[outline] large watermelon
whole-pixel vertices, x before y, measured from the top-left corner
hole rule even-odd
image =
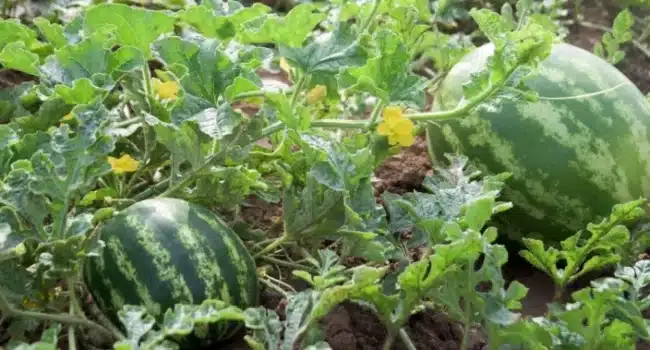
[[[650,192],[650,108],[643,95],[623,74],[607,62],[587,51],[566,43],[554,44],[551,55],[543,62],[539,74],[527,82],[543,98],[535,102],[505,102],[499,110],[484,110],[476,111],[461,119],[428,126],[427,135],[434,162],[445,162],[444,153],[460,153],[466,155],[484,173],[512,172],[502,197],[513,202],[515,208],[499,216],[510,238],[517,240],[523,236],[540,238],[550,243],[563,239],[609,213],[615,204],[648,196]],[[468,54],[450,72],[441,85],[433,107],[437,110],[447,110],[455,107],[462,97],[462,85],[469,80],[470,73],[482,70],[493,51],[492,44],[486,44]],[[585,96],[569,99],[561,99],[578,95]],[[607,93],[593,94],[604,89]]]
[[[86,282],[99,308],[114,322],[118,322],[117,313],[124,304],[144,305],[160,322],[167,308],[173,308],[176,303],[187,303],[198,304],[209,298],[215,298],[239,307],[244,308],[258,304],[259,284],[254,261],[238,236],[217,215],[198,205],[172,198],[156,198],[139,202],[122,211],[99,227],[99,236],[106,244],[101,257],[90,259],[85,270]],[[225,322],[217,325],[210,335],[210,340],[224,340],[230,337],[241,325]]]

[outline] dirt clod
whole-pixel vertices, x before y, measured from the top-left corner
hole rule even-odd
[[[401,194],[420,188],[422,182],[426,175],[432,175],[432,169],[428,153],[426,139],[420,135],[416,140],[414,145],[405,149],[399,154],[388,159],[380,166],[375,170],[375,175],[378,180],[375,184],[375,190],[378,195],[385,191]]]

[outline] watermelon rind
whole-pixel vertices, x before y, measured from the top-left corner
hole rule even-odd
[[[137,202],[99,226],[98,237],[106,243],[99,257],[89,259],[85,267],[85,280],[93,297],[99,308],[112,322],[119,326],[118,313],[124,304],[143,305],[160,323],[166,311],[178,303],[199,304],[205,300],[213,298],[243,309],[257,305],[259,301],[259,283],[254,260],[236,233],[216,214],[199,205],[175,198],[155,198]],[[211,331],[210,338],[221,340],[229,339],[241,326],[233,322],[221,322]]]
[[[555,43],[549,57],[542,62],[538,74],[525,82],[542,97],[537,101],[505,101],[496,109],[484,108],[475,110],[460,119],[430,123],[427,127],[429,151],[435,164],[446,162],[445,153],[466,155],[483,173],[494,174],[504,172],[512,173],[502,197],[513,202],[514,208],[497,216],[508,238],[519,242],[522,237],[542,239],[552,245],[609,214],[614,205],[647,196],[650,192],[650,108],[642,92],[622,73],[606,61],[583,49],[567,43]],[[448,110],[464,103],[462,85],[470,79],[470,75],[483,69],[494,49],[492,43],[488,43],[469,53],[455,65],[443,81],[435,98],[434,110]]]

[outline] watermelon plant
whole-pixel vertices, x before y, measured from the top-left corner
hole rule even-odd
[[[190,349],[226,347],[241,339],[250,349],[330,349],[322,324],[342,303],[356,303],[372,311],[386,331],[376,348],[417,348],[413,318],[435,309],[460,326],[459,348],[469,349],[477,328],[491,349],[536,348],[629,349],[650,335],[646,312],[647,260],[630,259],[639,252],[645,214],[648,106],[643,95],[608,62],[562,41],[561,5],[547,3],[471,1],[464,11],[447,1],[392,0],[306,2],[290,4],[228,2],[98,2],[42,9],[40,17],[0,19],[0,344],[10,349]],[[524,317],[520,311],[528,287],[507,278],[504,268],[511,254],[503,241],[512,231],[525,249],[518,254],[551,278],[556,290],[552,306],[539,318]],[[377,193],[377,175],[382,164],[426,138],[438,161],[417,188]],[[571,285],[587,274],[617,267],[616,273],[568,296]],[[617,60],[624,35],[614,35],[606,49]],[[271,217],[266,225],[251,224],[250,211]],[[449,33],[449,29],[469,22],[467,32]],[[268,294],[279,296],[281,303],[270,307]],[[258,203],[281,211],[266,215]]]

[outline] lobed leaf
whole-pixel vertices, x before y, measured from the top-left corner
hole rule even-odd
[[[116,43],[123,46],[131,46],[141,52],[145,59],[150,57],[151,53],[150,45],[162,34],[172,32],[175,20],[173,17],[164,12],[145,9],[117,3],[110,3],[108,4],[101,4],[92,6],[86,11],[84,21],[84,29],[91,34],[108,31],[112,31],[116,37]]]
[[[350,68],[341,74],[340,81],[342,86],[347,88],[348,92],[367,92],[379,98],[386,104],[404,104],[416,107],[424,107],[425,97],[426,79],[410,73],[410,64],[411,58],[402,41],[401,37],[392,31],[384,29],[379,31],[376,35],[377,45],[377,51],[374,56],[368,60],[364,67]]]

